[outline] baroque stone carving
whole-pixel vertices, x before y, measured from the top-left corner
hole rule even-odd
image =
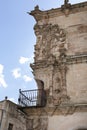
[[[66,38],[66,34],[64,30],[60,28],[59,27],[56,23],[55,25],[50,24],[40,25],[36,24],[34,28],[36,36],[37,36],[37,41],[35,47],[35,61],[42,60],[49,58],[53,55],[54,56],[58,59],[59,56],[67,50]]]
[[[53,79],[53,100],[55,105],[57,103],[58,105],[60,100],[61,94],[61,75],[60,71],[58,71],[55,69],[56,72],[54,72]]]
[[[59,105],[63,102],[67,101],[69,98],[67,95],[66,84],[66,78],[67,66],[64,64],[62,64],[62,66],[61,64],[59,68],[57,65],[57,70],[55,67],[54,69],[55,73],[54,71],[53,80],[53,101],[54,105]]]
[[[64,16],[68,16],[70,12],[71,8],[71,4],[67,2],[69,2],[69,0],[65,0],[64,3],[65,4],[61,6],[61,8],[62,12],[66,15]]]
[[[54,65],[52,72],[53,71],[52,77],[53,75],[53,82],[52,80],[53,84],[52,86],[53,92],[52,90],[52,95],[51,95],[53,100],[51,100],[54,103],[54,105],[59,105],[62,101],[67,99],[66,88],[66,71],[67,69],[66,64],[63,64],[66,54],[66,52],[68,48],[68,46],[66,42],[66,33],[64,29],[61,29],[56,23],[55,25],[49,24],[40,25],[36,24],[34,28],[37,39],[35,47],[35,61],[37,66],[39,62],[40,64],[42,61],[46,61],[45,64],[49,65],[51,65],[49,64]],[[49,101],[47,102],[50,102],[50,100]]]

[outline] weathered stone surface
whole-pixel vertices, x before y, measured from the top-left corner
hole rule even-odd
[[[49,10],[50,11],[42,11],[38,9],[40,8],[35,8],[35,10],[31,12],[31,16],[32,14],[36,20],[36,24],[34,28],[37,40],[36,42],[35,49],[35,57],[34,64],[31,64],[35,78],[38,88],[44,87],[47,93],[47,104],[45,108],[43,109],[46,111],[48,119],[47,121],[48,125],[48,130],[63,130],[67,129],[68,130],[72,129],[73,130],[83,128],[81,129],[87,128],[87,80],[86,82],[87,76],[87,72],[86,74],[87,68],[87,2],[82,3],[74,5],[72,5],[66,1],[65,0],[65,4],[61,6],[61,8]],[[35,111],[29,110],[24,110],[28,113],[32,113],[31,116],[32,116],[40,114],[42,109],[37,109],[38,113],[39,114],[36,113],[36,109],[33,110]],[[43,86],[39,83],[43,81]]]
[[[74,102],[79,102],[84,103],[82,102],[87,103],[87,72],[86,74],[87,70],[87,63],[81,64],[82,63],[78,64],[75,64],[69,65],[69,72],[68,70],[66,78],[67,82],[67,92],[70,97],[71,101]]]
[[[23,112],[19,110],[17,105],[8,100],[3,100],[5,101],[0,102],[0,116],[1,114],[0,119],[0,130],[8,130],[10,123],[13,127],[12,130],[26,130],[26,116]]]
[[[67,47],[67,44],[65,40],[66,40],[66,35],[64,31],[64,30],[59,28],[58,24],[52,25],[53,24],[39,25],[36,24],[34,28],[35,29],[35,33],[37,37],[37,42],[35,48],[35,62],[38,62],[40,60],[45,60],[49,58],[51,57],[49,56],[52,56],[56,58],[57,60],[59,56],[66,51]]]
[[[80,128],[85,129],[86,128],[87,130],[87,113],[83,112],[84,113],[75,113],[71,116],[67,115],[69,116],[54,116],[49,118],[49,122],[48,125],[49,123],[48,130],[68,130],[72,129],[70,130],[82,129]]]
[[[87,50],[87,2],[75,5],[70,5],[70,8],[68,8],[68,4],[65,4],[63,10],[69,9],[69,13],[67,17],[64,13],[59,13],[63,11],[59,9],[49,10],[48,12],[44,11],[40,11],[38,8],[38,14],[39,12],[38,18],[35,12],[37,12],[36,8],[35,10],[31,12],[31,16],[32,14],[36,20],[37,17],[37,22],[34,28],[37,39],[35,47],[35,59],[34,64],[31,65],[36,80],[43,81],[44,85],[44,89],[49,91],[48,100],[48,104],[58,105],[65,101],[65,102],[69,100],[73,102],[87,102],[86,95],[86,79],[87,77],[85,73],[86,72]],[[48,22],[46,23],[43,22],[44,18],[41,16],[46,15],[47,17],[47,13],[50,16],[46,18]],[[81,76],[77,78],[76,74]],[[41,86],[37,84],[39,89]],[[81,82],[81,84],[79,84],[79,79]],[[76,89],[79,92],[75,92]],[[82,96],[81,95],[80,97],[81,93],[83,93]],[[79,86],[78,88],[75,86]],[[58,12],[58,13],[55,12],[59,11]],[[84,88],[83,90],[81,89]]]

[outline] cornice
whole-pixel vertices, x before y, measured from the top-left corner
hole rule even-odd
[[[76,104],[70,103],[72,104],[62,104],[57,106],[49,107],[22,107],[21,110],[31,117],[34,116],[41,116],[39,117],[43,116],[47,116],[60,115],[65,115],[63,116],[67,115],[71,115],[76,112],[87,112],[87,103],[83,104],[84,103],[74,103]]]
[[[53,17],[67,15],[66,13],[68,9],[68,14],[79,13],[77,12],[87,11],[87,2],[82,2],[84,3],[80,3],[72,5],[68,3],[66,4],[68,5],[62,5],[61,8],[57,8],[53,9],[55,8],[45,11],[43,11],[39,9],[39,6],[36,6],[34,10],[29,13],[29,12],[27,13],[33,16],[37,22],[44,19],[48,19]]]
[[[79,55],[69,55],[63,58],[64,59],[59,59],[58,61],[54,60],[51,61],[47,60],[42,61],[42,60],[32,64],[30,64],[31,68],[34,70],[42,68],[45,68],[51,66],[59,66],[63,64],[68,65],[74,64],[78,64],[87,63],[87,54],[81,54]]]

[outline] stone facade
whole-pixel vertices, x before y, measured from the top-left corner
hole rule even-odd
[[[63,100],[62,97],[65,100],[68,100],[75,103],[83,103],[81,102],[87,103],[86,96],[87,98],[87,86],[86,88],[87,81],[86,83],[87,76],[86,72],[87,64],[86,65],[87,57],[87,7],[87,2],[83,3],[77,4],[76,5],[72,5],[68,3],[64,5],[60,8],[47,11],[41,11],[37,5],[35,8],[36,9],[29,14],[33,15],[37,22],[34,28],[37,39],[35,47],[35,57],[34,64],[31,64],[33,71],[38,87],[39,88],[42,86],[37,83],[41,81],[44,83],[44,89],[49,93],[48,98],[52,97],[53,99],[52,103],[56,104],[57,106],[60,101],[58,100]],[[66,10],[68,10],[68,14],[66,16]]]
[[[35,8],[35,10],[30,13],[35,19],[36,21],[34,28],[37,40],[36,39],[35,52],[34,63],[32,64],[31,65],[35,79],[37,83],[38,88],[40,88],[44,87],[45,90],[47,95],[47,102],[46,107],[32,110],[31,109],[27,109],[23,110],[28,112],[26,113],[32,113],[31,118],[33,116],[37,118],[39,114],[40,119],[45,116],[47,120],[47,125],[46,123],[47,128],[40,128],[41,130],[45,129],[46,130],[63,130],[67,129],[68,130],[87,129],[87,72],[86,74],[87,68],[87,2],[72,5],[67,1],[64,2],[66,3],[60,7],[62,8],[53,9],[46,11],[41,11],[37,5]],[[43,82],[43,85],[40,84],[40,82]],[[38,114],[35,112],[38,111]],[[44,112],[44,116],[43,115]]]

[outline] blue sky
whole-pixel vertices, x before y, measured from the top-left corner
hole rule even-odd
[[[31,68],[30,69],[29,64],[33,62],[34,49],[34,45],[36,41],[36,36],[35,38],[33,27],[35,23],[35,21],[33,17],[27,14],[27,12],[29,12],[33,10],[36,5],[39,5],[39,8],[42,10],[47,10],[52,8],[56,8],[60,7],[63,3],[63,0],[19,0],[1,0],[0,3],[0,100],[3,100],[5,96],[8,96],[9,99],[15,102],[17,102],[17,101],[19,94],[19,89],[25,90],[36,88],[36,83],[35,83]],[[70,4],[71,2],[72,4],[82,2],[87,0],[70,0]]]

